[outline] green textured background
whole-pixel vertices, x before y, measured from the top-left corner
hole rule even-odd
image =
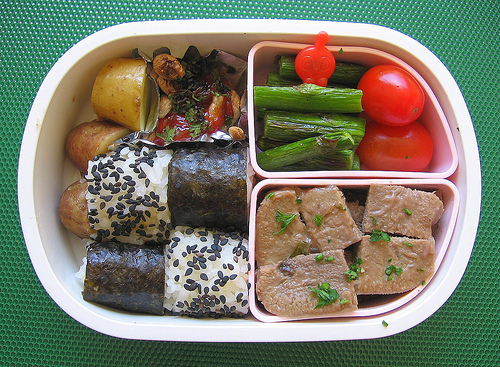
[[[2,141],[0,159],[4,166],[0,178],[0,196],[4,209],[0,231],[0,365],[107,365],[111,366],[168,365],[184,366],[200,364],[241,366],[320,365],[376,366],[391,365],[437,365],[488,366],[499,365],[499,235],[498,226],[499,164],[499,46],[499,1],[414,0],[334,1],[247,1],[241,0],[201,1],[48,1],[2,0],[0,8],[1,54],[0,134]],[[343,21],[378,24],[398,30],[421,42],[440,58],[456,79],[463,93],[473,119],[482,160],[483,190],[482,214],[477,239],[468,268],[459,286],[445,305],[423,323],[403,333],[382,339],[338,342],[243,344],[156,342],[117,339],[94,332],[70,318],[48,296],[37,279],[28,256],[19,224],[16,184],[19,147],[27,115],[38,88],[49,69],[64,52],[87,35],[109,26],[128,21],[193,18],[269,18]]]

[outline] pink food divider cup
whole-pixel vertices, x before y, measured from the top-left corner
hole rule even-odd
[[[250,203],[249,252],[249,260],[252,265],[249,276],[249,281],[251,285],[249,299],[251,313],[257,319],[263,322],[297,321],[307,319],[324,319],[321,321],[333,321],[339,318],[353,318],[375,316],[392,312],[410,302],[420,295],[425,292],[427,286],[432,280],[434,275],[438,272],[454,233],[459,207],[459,192],[457,188],[451,181],[444,179],[267,179],[257,183],[252,192]],[[357,310],[347,313],[341,313],[329,316],[325,316],[301,318],[291,318],[276,316],[265,310],[258,300],[255,291],[256,275],[255,262],[256,214],[260,203],[270,190],[286,187],[292,187],[296,186],[306,188],[333,185],[343,188],[364,188],[368,189],[371,184],[398,185],[415,189],[435,191],[444,203],[444,211],[440,220],[433,228],[433,236],[435,240],[435,254],[434,271],[431,277],[424,284],[406,293],[382,296],[359,305]]]
[[[419,121],[427,128],[433,140],[434,146],[433,157],[428,167],[422,172],[386,171],[373,171],[363,168],[357,171],[308,171],[286,172],[273,172],[262,169],[257,162],[257,155],[260,151],[256,144],[257,138],[261,135],[262,129],[258,121],[253,99],[253,87],[266,84],[268,72],[277,71],[276,59],[277,55],[295,55],[307,45],[301,44],[270,41],[262,41],[250,49],[248,60],[248,126],[250,146],[250,162],[257,176],[261,178],[338,178],[343,177],[364,178],[448,178],[454,173],[458,165],[458,158],[457,149],[446,117],[437,98],[424,78],[408,64],[399,58],[380,50],[364,47],[343,47],[327,46],[338,62],[351,62],[360,64],[370,67],[382,64],[388,64],[400,66],[410,73],[421,85],[425,95],[425,106]]]

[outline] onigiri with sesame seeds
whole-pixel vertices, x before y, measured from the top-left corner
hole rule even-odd
[[[152,148],[142,144],[129,144],[123,143],[118,145],[116,149],[106,155],[96,157],[94,161],[89,162],[87,174],[85,175],[88,185],[88,190],[86,195],[91,229],[95,230],[92,239],[98,242],[113,239],[121,242],[135,244],[143,244],[149,242],[161,243],[167,241],[172,228],[170,219],[171,215],[167,204],[168,166],[173,154],[172,150]]]
[[[181,315],[197,317],[244,317],[249,313],[248,300],[249,289],[248,274],[250,269],[248,249],[248,239],[239,232],[231,232],[204,228],[182,227],[176,227],[171,236],[170,243],[165,246],[166,274],[165,298],[164,305],[165,309],[173,315]]]

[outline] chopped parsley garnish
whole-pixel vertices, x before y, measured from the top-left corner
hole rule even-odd
[[[283,233],[285,230],[290,224],[297,214],[289,214],[291,215],[284,214],[279,210],[277,210],[276,218],[276,222],[281,223],[281,230],[278,232],[274,233],[275,235]]]
[[[343,273],[346,275],[347,275],[347,279],[348,281],[352,281],[356,279],[358,276],[358,274],[362,272],[361,263],[362,265],[362,259],[360,258],[358,258],[355,262],[349,265],[349,270]]]
[[[315,261],[318,262],[324,259],[324,255],[323,253],[319,253],[319,254],[315,256]]]
[[[268,193],[265,197],[265,199],[269,199],[275,195],[275,192],[272,192]]]
[[[410,247],[413,247],[413,244],[407,241],[403,241],[403,245],[404,244]]]
[[[318,288],[307,287],[319,297],[318,302],[315,309],[328,305],[332,303],[340,297],[338,290],[330,288],[330,283],[325,282],[318,284]]]
[[[297,197],[296,201],[299,205],[300,204],[302,203],[302,199],[298,198]]]
[[[373,224],[377,224],[377,219],[375,217],[371,216],[370,217]]]
[[[380,241],[382,240],[386,242],[390,242],[390,237],[387,233],[377,230],[373,230],[369,240],[371,242],[375,242]]]
[[[410,209],[406,208],[405,209],[404,208],[405,212],[408,216],[412,215],[412,213]]]
[[[325,258],[325,255],[322,253],[320,253],[315,256],[315,261],[318,262],[323,261],[321,260],[330,261],[334,261],[335,259],[333,255],[329,256]]]
[[[164,140],[170,142],[170,141],[174,141],[174,137],[176,136],[177,132],[177,128],[175,127],[166,126],[164,131],[160,133],[158,132],[155,134],[160,137]]]
[[[424,272],[424,269],[421,268],[417,268],[417,271],[422,272]]]
[[[388,327],[388,323],[384,320],[382,320],[382,324],[384,327]]]
[[[314,219],[314,221],[318,227],[321,226],[322,222],[323,216],[319,215],[316,215]]]
[[[403,269],[400,267],[396,267],[392,264],[385,268],[385,273],[387,276],[387,280],[389,281],[393,279],[393,276],[394,274],[398,276],[403,272]]]

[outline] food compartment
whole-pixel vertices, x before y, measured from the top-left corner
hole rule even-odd
[[[327,179],[268,179],[260,182],[256,185],[252,193],[250,211],[250,230],[249,234],[250,254],[249,260],[252,265],[250,273],[251,291],[249,297],[251,313],[260,321],[267,322],[293,321],[307,319],[345,319],[379,315],[392,312],[408,303],[422,293],[438,271],[444,258],[453,235],[458,214],[459,194],[455,185],[448,180],[440,179],[419,180],[409,179],[377,179],[355,180]],[[428,192],[433,192],[442,201],[443,209],[439,221],[432,225],[432,236],[434,240],[434,251],[433,270],[425,274],[425,281],[410,290],[399,293],[376,295],[357,295],[358,308],[354,309],[350,307],[345,307],[332,314],[286,317],[273,314],[265,309],[262,302],[258,298],[256,290],[257,276],[261,264],[257,264],[256,257],[257,226],[262,224],[257,221],[257,212],[262,202],[270,192],[280,189],[290,189],[299,192],[306,192],[310,189],[335,187],[339,188],[348,204],[357,198],[366,197],[370,185],[396,186]],[[361,244],[357,242],[348,246],[344,249],[348,266],[357,261],[352,255],[352,250]],[[402,241],[412,247],[407,241],[419,241],[413,237],[391,235],[393,241]],[[310,256],[320,255],[324,263],[323,253],[311,251]],[[301,211],[300,218],[302,222],[308,222],[304,218]],[[365,240],[369,234],[362,231]],[[324,255],[328,256],[330,252],[325,251]],[[363,269],[362,263],[359,269]],[[296,253],[291,256],[297,257]],[[287,263],[277,261],[281,264]]]
[[[370,170],[362,165],[360,170],[315,170],[284,172],[263,169],[257,162],[257,155],[263,151],[257,146],[257,140],[263,135],[262,119],[254,105],[254,86],[261,86],[266,85],[269,72],[277,72],[277,57],[282,55],[293,56],[308,45],[293,43],[264,41],[255,45],[249,52],[248,77],[248,111],[250,150],[250,161],[257,175],[263,178],[337,178],[347,177],[358,178],[364,177],[391,178],[446,178],[452,175],[456,169],[458,164],[457,152],[447,119],[443,112],[439,101],[427,82],[414,68],[403,60],[383,51],[366,47],[350,47],[326,46],[332,52],[337,62],[353,63],[369,67],[384,64],[400,66],[411,74],[419,83],[424,91],[425,99],[425,105],[421,116],[418,120],[428,131],[433,141],[434,147],[432,160],[425,170],[420,172],[390,171],[380,171]]]

